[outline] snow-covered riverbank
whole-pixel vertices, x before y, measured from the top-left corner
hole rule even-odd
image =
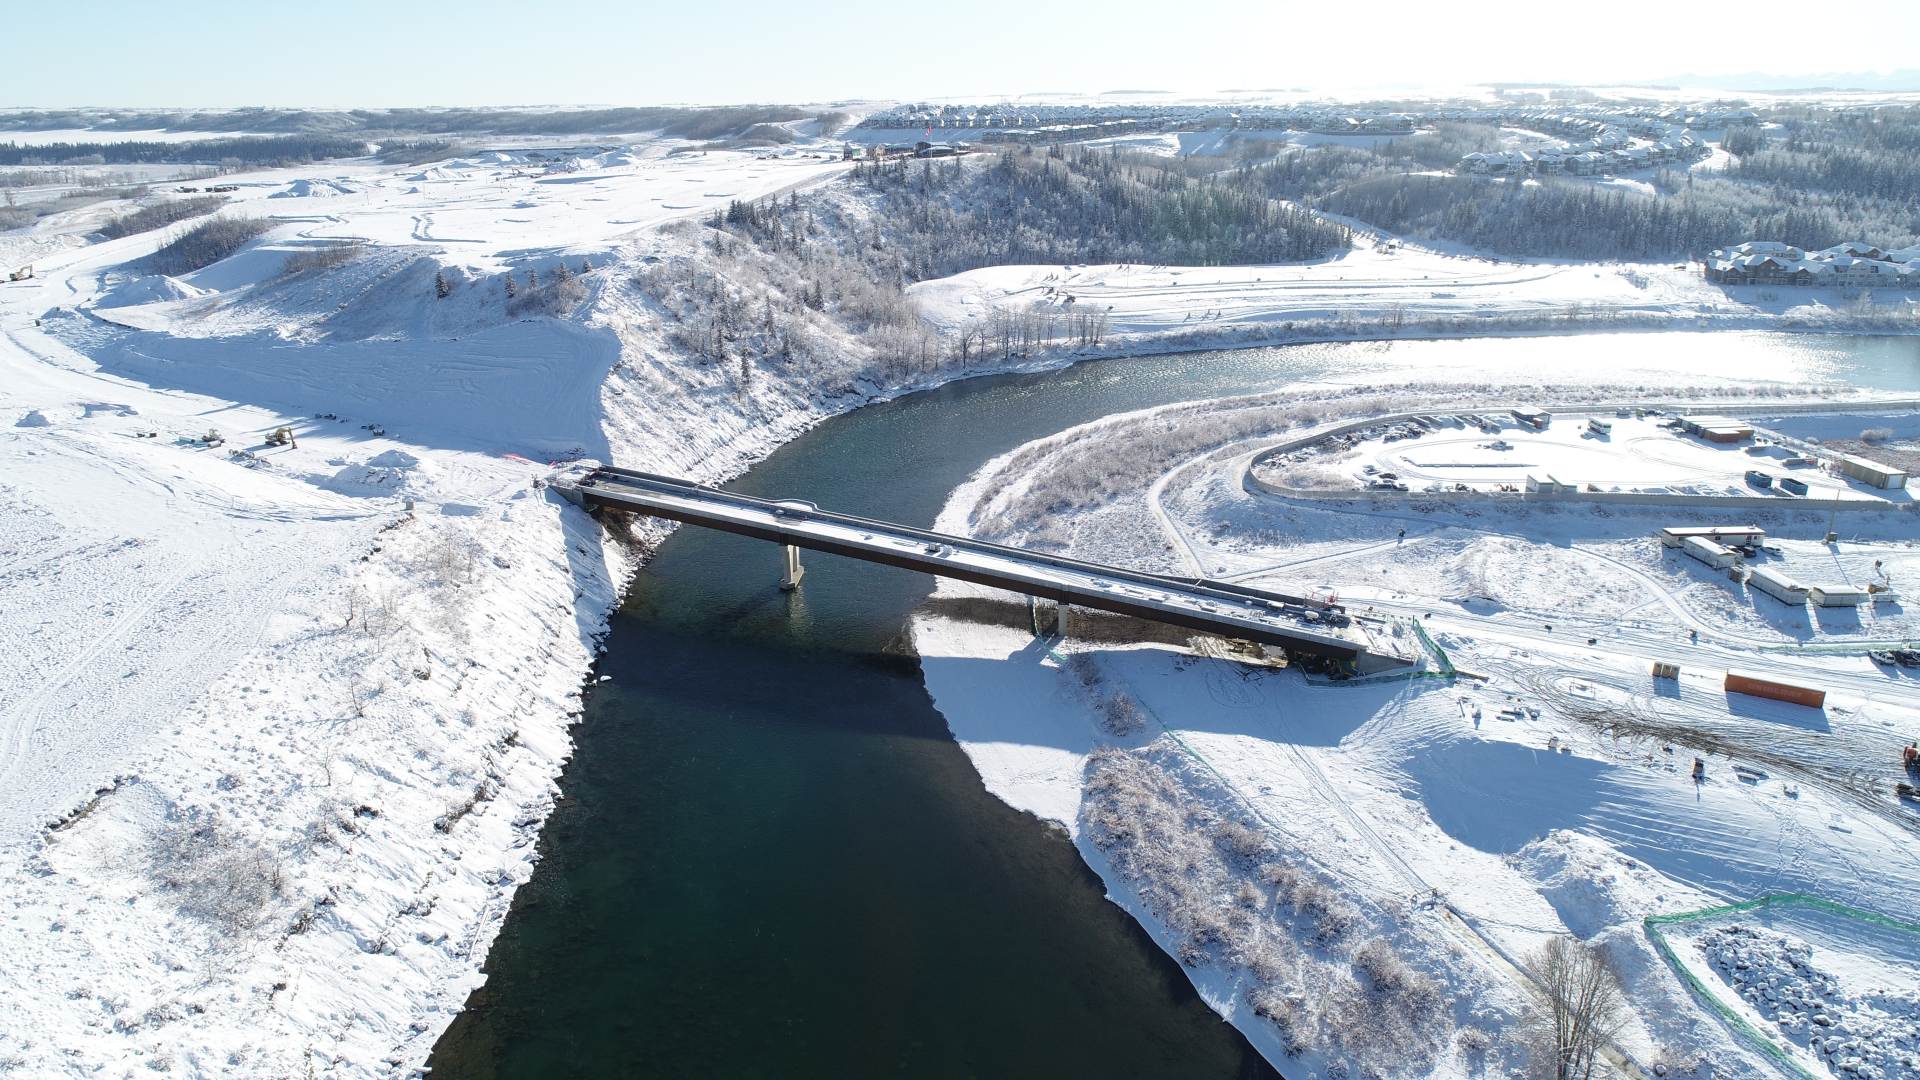
[[[1768,612],[1745,616],[1724,599],[1705,621],[1688,614],[1727,589],[1657,557],[1659,513],[1585,508],[1460,512],[1295,505],[1244,490],[1245,462],[1299,416],[1323,423],[1368,402],[1302,389],[1297,401],[1248,399],[1110,418],[1016,450],[986,466],[949,501],[938,528],[1033,543],[1146,569],[1213,574],[1294,593],[1336,589],[1350,610],[1390,633],[1427,634],[1470,679],[1413,678],[1347,687],[1213,657],[1073,637],[1036,648],[1030,633],[921,614],[913,630],[930,694],[993,793],[1067,829],[1116,902],[1140,919],[1213,1005],[1284,1069],[1466,1077],[1525,1064],[1526,960],[1545,936],[1565,932],[1600,946],[1619,971],[1636,1015],[1618,1046],[1647,1075],[1774,1076],[1775,1064],[1698,1002],[1642,931],[1639,920],[1787,889],[1913,920],[1920,868],[1911,851],[1917,823],[1892,796],[1899,747],[1920,724],[1905,676],[1883,674],[1856,653],[1756,658]],[[1724,694],[1718,672],[1751,663],[1829,688],[1823,712]],[[1839,561],[1910,576],[1917,533],[1908,515],[1889,515]],[[1401,985],[1439,994],[1391,1037],[1355,1019],[1408,1007],[1377,978],[1376,935],[1413,971]],[[1839,928],[1826,939],[1830,969],[1889,946],[1920,953],[1920,941]],[[1794,554],[1819,515],[1768,514],[1762,524]],[[1646,676],[1653,659],[1679,662],[1683,676],[1663,693]],[[1874,1061],[1875,1076],[1913,1075],[1898,1058]],[[1685,776],[1694,752],[1710,760],[1702,784]],[[1264,406],[1275,433],[1240,430]],[[942,598],[981,591],[943,581]],[[1119,479],[1103,488],[1091,461]]]
[[[127,267],[166,238],[42,246],[35,280],[0,292],[0,571],[8,617],[0,623],[0,769],[0,1075],[400,1075],[419,1065],[473,988],[515,888],[529,876],[597,640],[637,557],[540,485],[552,459],[584,453],[714,481],[729,477],[822,418],[904,388],[775,371],[743,388],[736,369],[690,363],[667,339],[669,320],[630,281],[635,268],[698,255],[698,237],[648,231],[593,204],[613,199],[659,203],[648,225],[703,211],[710,202],[664,204],[689,186],[741,199],[831,177],[829,162],[720,153],[674,158],[648,152],[552,174],[509,159],[456,162],[430,172],[359,165],[340,170],[322,216],[299,213],[318,189],[295,170],[242,177],[239,211],[272,215],[270,232],[235,256],[175,283]],[[569,244],[527,252],[519,223],[445,247],[410,243],[392,222],[465,213],[476,197],[517,202]],[[499,270],[552,282],[564,266],[585,285],[562,318],[514,318],[505,309]],[[289,257],[371,235],[342,264],[287,274]],[[832,344],[855,369],[868,350],[845,336]],[[284,425],[293,445],[267,442]]]

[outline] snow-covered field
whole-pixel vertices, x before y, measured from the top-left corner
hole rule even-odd
[[[1920,913],[1920,807],[1894,798],[1900,747],[1920,733],[1920,703],[1910,671],[1875,668],[1852,641],[1920,636],[1903,603],[1836,625],[1820,610],[1798,627],[1777,626],[1771,597],[1742,595],[1652,538],[1672,514],[1624,507],[1481,510],[1289,501],[1248,491],[1241,479],[1256,451],[1286,436],[1236,436],[1155,467],[1156,479],[1082,506],[1049,473],[1080,468],[1086,454],[1128,459],[1130,431],[1182,447],[1183,429],[1233,432],[1207,409],[1169,408],[1080,428],[992,462],[951,498],[938,527],[1065,544],[1073,553],[1298,593],[1332,589],[1361,620],[1406,635],[1417,626],[1466,678],[1403,677],[1350,685],[1152,646],[1096,644],[1069,637],[1037,651],[1026,633],[921,615],[914,627],[930,694],[995,794],[1067,828],[1114,898],[1146,923],[1210,1001],[1291,1074],[1371,1068],[1383,1075],[1475,1076],[1525,1064],[1517,1033],[1529,1000],[1522,968],[1547,936],[1565,933],[1600,946],[1621,975],[1635,1017],[1616,1044],[1641,1075],[1780,1076],[1779,1068],[1694,997],[1642,931],[1641,919],[1782,892],[1806,893],[1913,922]],[[1716,971],[1800,1048],[1813,1075],[1916,1077],[1910,974],[1920,962],[1920,937],[1828,919],[1811,962],[1798,938],[1701,937],[1682,960]],[[1910,514],[1868,514],[1836,549],[1817,543],[1826,515],[1762,510],[1758,516],[1795,566],[1900,585],[1920,573],[1920,527]],[[1384,935],[1416,974],[1447,988],[1442,1023],[1395,1042],[1354,1023],[1342,995],[1373,993],[1374,1009],[1395,1007],[1369,972],[1374,934]],[[1158,844],[1152,798],[1130,793],[1157,785],[1178,793],[1191,828],[1215,842],[1169,853],[1199,886],[1170,888],[1132,833]],[[1829,691],[1822,710],[1727,693],[1721,683],[1729,668],[1762,670]],[[1303,916],[1296,878],[1317,874],[1353,905],[1355,927],[1332,939]],[[1074,508],[1029,520],[1019,510],[1052,499]],[[1654,660],[1678,663],[1678,680],[1653,680]],[[1825,427],[1859,429],[1861,417],[1837,415]],[[978,590],[943,581],[941,595]]]
[[[1300,330],[1392,337],[1402,326],[1424,335],[1438,322],[1460,327],[1456,332],[1499,332],[1501,320],[1532,322],[1536,332],[1555,318],[1613,317],[1632,325],[1728,329],[1813,325],[1871,310],[1880,316],[1913,318],[1914,300],[1896,295],[1877,297],[1869,310],[1836,291],[1723,288],[1708,283],[1698,270],[1664,264],[1602,264],[1499,261],[1398,243],[1363,246],[1329,263],[1200,268],[1145,265],[992,266],[917,285],[910,290],[934,322],[953,329],[985,317],[992,308],[1024,309],[1038,305],[1060,312],[1105,312],[1110,332],[1118,339],[1235,343],[1286,340]]]

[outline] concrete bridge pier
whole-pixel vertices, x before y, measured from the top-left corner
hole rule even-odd
[[[1028,595],[1027,599],[1032,632],[1036,638],[1064,638],[1066,629],[1066,605],[1056,602],[1044,607],[1038,597]]]
[[[780,591],[792,591],[798,588],[805,571],[800,562],[798,547],[791,545],[783,545],[784,572],[779,584]]]

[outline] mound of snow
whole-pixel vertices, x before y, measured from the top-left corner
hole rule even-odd
[[[351,463],[343,459],[334,459],[328,463],[339,467],[335,473],[314,478],[315,485],[346,495],[367,497],[404,495],[418,491],[428,478],[419,458],[400,450],[390,450],[358,463]]]
[[[1669,905],[1676,890],[1659,875],[1642,864],[1625,857],[1601,841],[1577,832],[1558,830],[1515,851],[1509,862],[1533,881],[1570,931],[1583,938],[1592,937],[1610,926],[1625,923]]]
[[[46,427],[51,426],[51,421],[38,409],[29,411],[15,423],[14,427],[25,428]]]
[[[337,180],[320,179],[316,180],[302,179],[290,183],[287,188],[270,194],[268,198],[331,197],[358,193],[358,189]]]
[[[196,298],[207,295],[207,291],[173,277],[162,275],[146,275],[119,284],[102,295],[96,302],[96,307],[113,308]]]

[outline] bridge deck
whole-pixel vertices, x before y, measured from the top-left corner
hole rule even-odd
[[[810,503],[759,499],[674,478],[604,466],[556,484],[576,502],[693,524],[774,542],[933,574],[1234,638],[1351,660],[1364,670],[1404,663],[1406,658],[1372,652],[1358,634],[1306,618],[1313,609],[1302,599],[1226,583],[1149,574],[818,509]]]

